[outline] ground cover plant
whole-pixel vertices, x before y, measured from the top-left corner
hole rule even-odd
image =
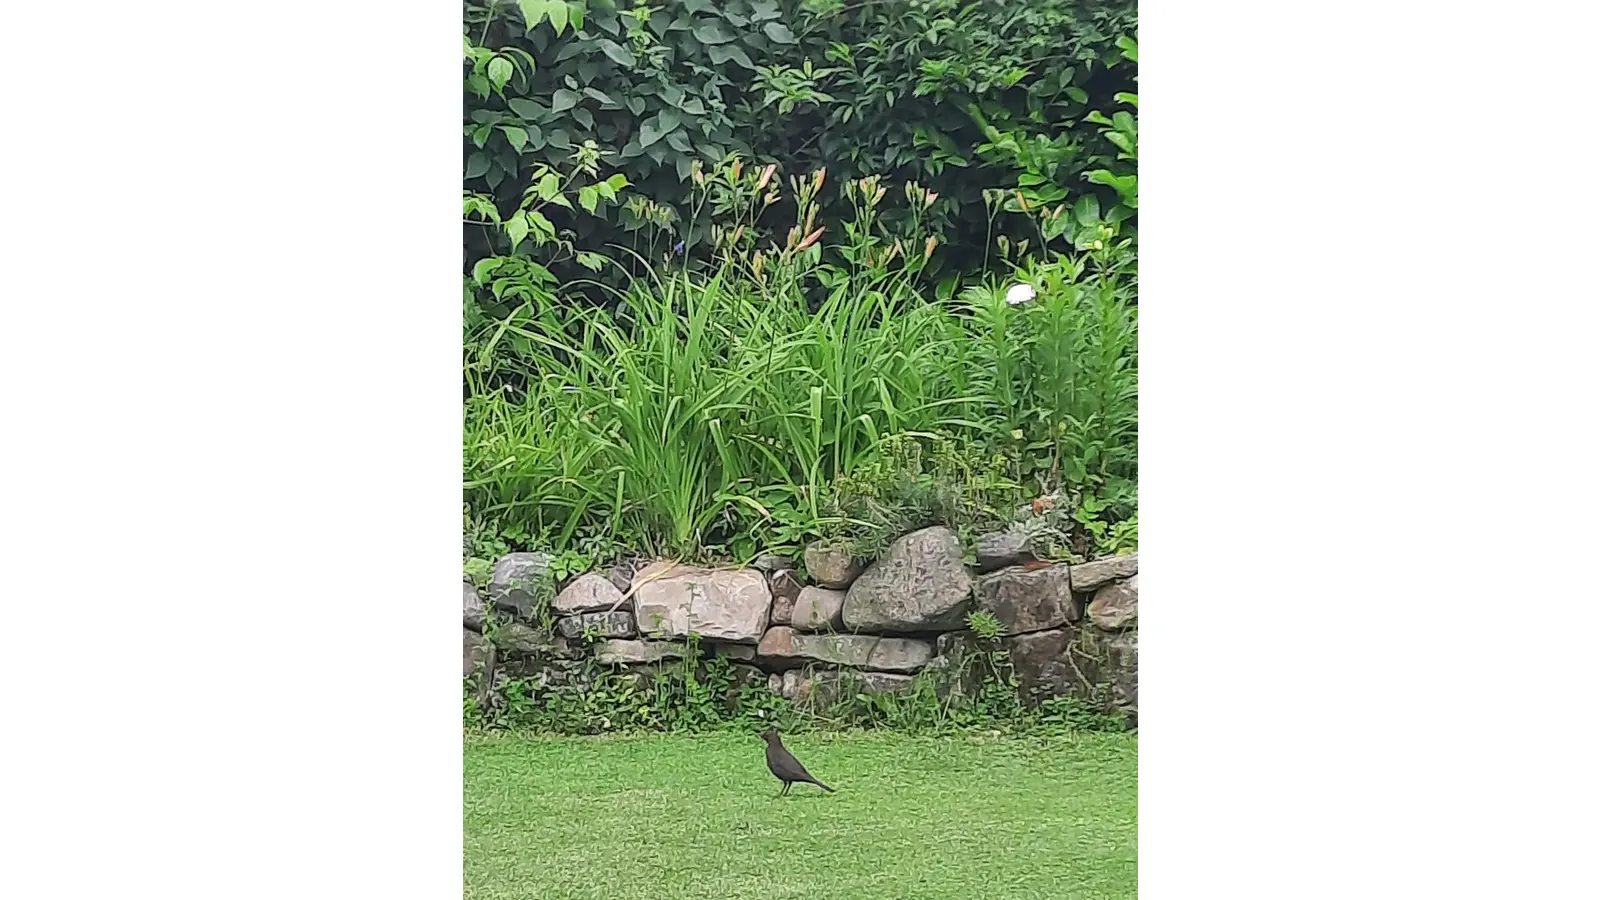
[[[813,900],[820,897],[1015,898],[1131,898],[1136,896],[1137,737],[1105,734],[907,736],[893,731],[786,737],[786,742],[813,772],[838,789],[833,795],[799,784],[788,797],[777,799],[779,785],[764,768],[761,743],[753,731],[623,738],[537,738],[486,736],[469,740],[464,751],[465,896],[471,900],[590,898],[597,900],[668,900],[705,897]]]

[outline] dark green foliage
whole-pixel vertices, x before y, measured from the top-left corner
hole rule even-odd
[[[822,223],[838,219],[845,179],[868,175],[919,182],[939,196],[927,224],[953,250],[934,265],[970,271],[983,266],[998,202],[1051,204],[1095,197],[1094,217],[1128,217],[1131,166],[1121,159],[1131,121],[1119,96],[1132,91],[1136,61],[1121,47],[1137,29],[1132,0],[984,0],[893,0],[863,3],[838,0],[672,0],[647,6],[623,0],[469,0],[465,6],[465,186],[510,215],[542,167],[564,172],[586,140],[599,148],[601,169],[625,176],[633,196],[605,199],[591,208],[548,211],[555,232],[579,250],[607,252],[622,246],[659,262],[677,242],[705,244],[708,223],[688,219],[694,163],[711,166],[734,154],[756,164],[777,162],[780,178],[826,168],[833,176],[822,200]],[[467,228],[467,266],[508,249],[490,229]],[[553,269],[562,280],[588,274],[570,257]],[[890,225],[908,213],[903,202],[884,214]]]

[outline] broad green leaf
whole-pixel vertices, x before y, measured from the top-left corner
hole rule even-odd
[[[1088,103],[1088,93],[1083,89],[1076,86],[1070,86],[1065,89],[1065,93],[1073,100],[1078,103]]]
[[[492,133],[492,126],[488,125],[482,125],[475,129],[472,135],[472,139],[475,145],[481,149],[485,144],[490,133]]]
[[[507,101],[507,104],[513,112],[524,120],[533,121],[539,121],[545,119],[545,113],[539,105],[524,98],[512,98]]]
[[[607,258],[600,254],[586,251],[582,251],[577,254],[576,258],[578,263],[593,271],[599,272]]]
[[[520,154],[528,141],[528,133],[523,128],[512,126],[501,126],[501,129],[514,150]]]
[[[609,107],[615,108],[621,106],[611,96],[593,87],[585,87],[584,94],[596,100]]]
[[[567,27],[569,18],[569,9],[564,0],[546,0],[546,13],[557,35],[561,35]]]
[[[664,108],[657,115],[658,126],[663,133],[667,133],[672,131],[677,128],[681,121],[681,115],[675,110],[668,108]]]
[[[574,120],[588,129],[593,129],[595,124],[594,116],[587,108],[579,107],[572,111],[571,115]]]
[[[489,169],[489,158],[481,152],[473,152],[468,159],[465,168],[465,178],[470,179],[480,177]]]
[[[527,220],[524,216],[519,214],[508,220],[505,225],[508,236],[512,242],[511,246],[513,251],[526,236],[529,230],[529,225]]]
[[[1117,101],[1138,107],[1138,98],[1137,94],[1126,92],[1118,92],[1113,96]]]
[[[606,179],[606,183],[614,190],[621,190],[629,185],[628,179],[622,173],[617,173]]]
[[[543,201],[547,202],[559,195],[561,179],[556,172],[546,172],[539,181],[536,188],[538,197]]]
[[[521,10],[525,23],[526,31],[531,32],[545,17],[546,9],[549,4],[548,0],[517,0],[517,6]]]
[[[598,182],[592,187],[602,198],[614,202],[616,197],[616,193],[607,182]]]
[[[584,28],[586,14],[586,4],[581,0],[577,2],[571,2],[567,3],[570,24],[575,30]]]
[[[768,22],[762,28],[763,32],[774,42],[782,44],[791,44],[796,42],[795,35],[788,27],[778,22]]]
[[[583,186],[579,192],[579,204],[587,211],[591,214],[595,213],[599,199],[598,193],[594,186]]]
[[[692,147],[684,131],[678,130],[666,135],[665,141],[667,145],[684,154],[688,154],[692,152]]]
[[[514,68],[511,62],[503,57],[497,56],[488,63],[486,73],[490,81],[497,90],[502,89],[510,80],[514,72]]]
[[[633,67],[637,61],[632,51],[609,39],[601,39],[598,43],[602,52],[614,62],[625,67]]]
[[[1090,225],[1099,220],[1100,210],[1098,198],[1091,194],[1085,194],[1079,198],[1073,209],[1074,217],[1080,225]]]
[[[642,115],[646,105],[644,100],[638,96],[630,96],[626,102],[627,108],[636,116]]]
[[[708,55],[715,65],[723,65],[732,60],[737,62],[745,68],[753,70],[756,68],[750,58],[743,49],[736,45],[708,46]]]
[[[641,149],[649,148],[664,136],[655,118],[653,117],[642,122],[638,135],[638,139]]]
[[[703,44],[712,45],[727,43],[734,40],[735,36],[725,28],[721,22],[715,20],[700,25],[693,30],[694,37]]]
[[[529,210],[524,213],[527,219],[533,234],[542,241],[547,241],[555,236],[556,230],[553,224],[540,212],[533,210]]]
[[[577,105],[580,99],[580,95],[574,91],[563,89],[559,89],[554,92],[551,107],[553,113],[562,113]]]
[[[490,275],[501,264],[501,259],[497,257],[488,257],[475,264],[473,270],[473,281],[480,286],[486,283]]]
[[[696,116],[700,116],[705,114],[706,108],[700,98],[696,97],[690,97],[680,106],[683,111]]]

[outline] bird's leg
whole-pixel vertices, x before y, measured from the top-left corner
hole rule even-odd
[[[785,781],[782,789],[779,796],[786,796],[789,792],[792,787],[793,782]]]

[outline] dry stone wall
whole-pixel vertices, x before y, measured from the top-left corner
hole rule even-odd
[[[549,577],[550,557],[537,553],[511,553],[496,563],[486,596],[464,585],[464,675],[472,675],[488,655],[483,623],[490,608],[497,612],[494,655],[550,678],[581,670],[585,658],[646,673],[652,666],[684,657],[687,637],[698,634],[704,653],[731,657],[743,683],[765,680],[771,690],[799,703],[828,702],[844,687],[872,692],[907,692],[919,671],[964,673],[963,660],[979,646],[965,624],[969,611],[987,611],[997,619],[1020,684],[1030,697],[1075,695],[1108,712],[1137,717],[1137,555],[1074,564],[1039,562],[1005,532],[978,538],[977,567],[964,565],[961,543],[951,530],[936,526],[902,536],[864,567],[837,549],[815,545],[805,550],[803,574],[782,558],[764,557],[748,568],[695,568],[668,562],[634,562],[576,576],[560,586],[550,606],[556,625],[553,640],[531,626],[538,581]]]

